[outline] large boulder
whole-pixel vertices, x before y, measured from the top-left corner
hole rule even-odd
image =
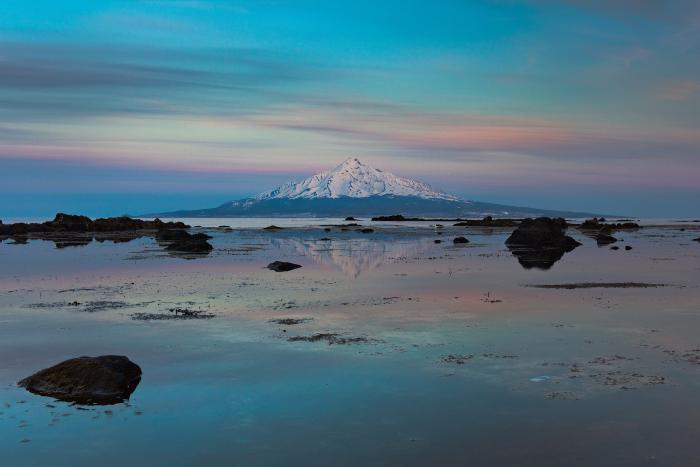
[[[567,224],[565,220],[560,218],[554,219],[544,217],[535,219],[524,219],[520,225],[506,241],[506,244],[522,266],[527,269],[533,268],[548,269],[566,253],[581,245],[581,243],[566,235]]]
[[[552,219],[545,217],[534,219],[524,219],[518,228],[509,237],[506,241],[506,245],[519,245],[535,247],[575,248],[581,244],[572,238],[566,235],[567,224],[565,220],[561,218]]]
[[[54,398],[65,401],[83,404],[112,404],[126,401],[139,384],[142,373],[140,367],[124,356],[107,355],[95,357],[80,357],[67,360],[49,368],[44,369],[22,380],[18,384],[33,393]]]

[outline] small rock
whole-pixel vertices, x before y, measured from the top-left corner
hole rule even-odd
[[[177,241],[176,241],[167,246],[166,249],[170,251],[174,251],[192,253],[207,253],[213,249],[212,245],[205,240],[200,238],[194,238],[194,236],[190,236],[192,237]]]
[[[611,235],[602,232],[597,234],[595,238],[598,245],[598,246],[602,246],[614,243],[618,241],[619,240]]]
[[[469,240],[464,237],[460,236],[453,239],[453,243],[456,244],[464,244],[469,243]]]
[[[301,268],[302,266],[294,263],[277,261],[271,263],[266,267],[269,269],[278,272],[284,272],[291,271],[295,269]]]

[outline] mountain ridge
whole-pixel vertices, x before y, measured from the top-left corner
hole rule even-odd
[[[502,217],[536,217],[540,216],[573,217],[592,217],[599,214],[582,212],[550,210],[466,200],[435,190],[427,184],[419,181],[401,177],[365,165],[356,158],[349,158],[331,170],[318,173],[298,182],[289,182],[249,198],[224,203],[216,207],[196,210],[184,210],[144,215],[139,217],[316,217],[375,216],[401,214],[408,216],[473,218],[487,215]]]

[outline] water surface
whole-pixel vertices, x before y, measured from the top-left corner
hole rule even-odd
[[[700,409],[695,402],[700,384],[700,274],[700,231],[694,223],[617,234],[633,250],[612,250],[573,230],[571,234],[584,243],[548,270],[524,269],[504,245],[509,229],[460,228],[410,224],[378,226],[369,234],[333,227],[329,233],[317,225],[341,223],[336,219],[291,224],[266,218],[253,225],[235,225],[233,231],[208,228],[215,250],[205,257],[173,256],[146,236],[127,243],[92,242],[84,246],[59,248],[52,242],[31,239],[26,245],[0,243],[0,454],[3,466],[54,465],[90,466],[95,465],[520,465],[524,466],[657,465],[700,465]],[[126,405],[79,407],[28,393],[14,383],[35,371],[73,356],[124,354],[143,367],[143,380]],[[664,284],[647,288],[541,289],[532,286],[583,282]],[[215,317],[189,320],[139,319],[151,315],[167,315],[172,307],[199,310]],[[347,345],[287,340],[320,333],[365,340]],[[292,261],[304,267],[289,273],[275,273],[263,267],[273,260]],[[272,223],[298,226],[272,232],[258,228]],[[459,234],[469,237],[470,244],[455,247],[450,240]],[[279,325],[273,319],[300,318],[301,324]],[[199,225],[231,225],[233,221],[216,219]]]

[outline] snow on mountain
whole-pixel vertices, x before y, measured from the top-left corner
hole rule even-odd
[[[441,192],[435,191],[427,184],[417,181],[400,177],[371,167],[362,163],[356,158],[349,158],[332,170],[316,174],[300,182],[289,182],[269,191],[262,193],[255,197],[256,200],[289,199],[309,199],[349,197],[354,198],[364,198],[372,196],[412,196],[427,199],[437,199],[457,201],[457,197]]]

